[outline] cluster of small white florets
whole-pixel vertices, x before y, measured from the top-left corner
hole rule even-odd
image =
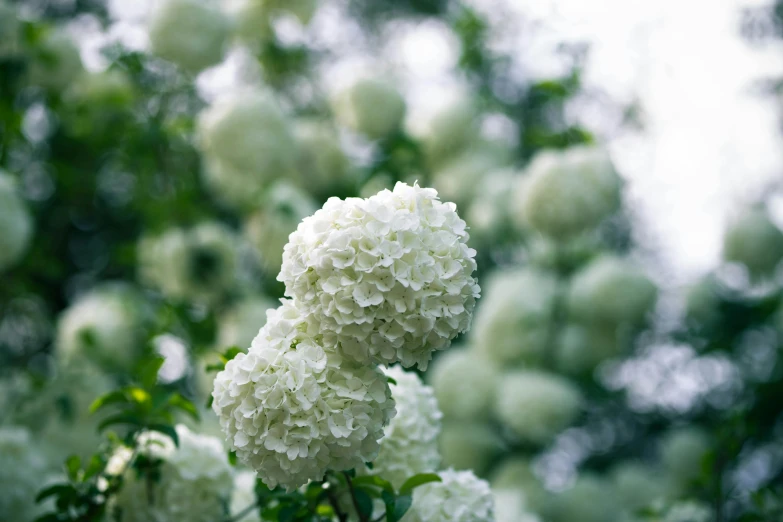
[[[215,379],[213,394],[213,409],[217,413],[229,443],[241,460],[257,471],[264,482],[271,487],[279,485],[292,489],[323,477],[328,469],[352,469],[377,457],[384,427],[394,414],[394,405],[387,380],[381,371],[371,366],[352,365],[338,354],[325,348],[320,334],[290,301],[284,301],[280,308],[268,311],[267,322],[253,342],[248,354],[238,354]]]
[[[439,202],[436,190],[398,183],[392,191],[385,190],[370,198],[329,199],[323,208],[304,220],[290,237],[283,254],[283,264],[278,279],[286,284],[286,295],[294,299],[305,315],[317,322],[326,341],[334,344],[345,357],[359,362],[394,363],[426,369],[433,351],[446,348],[456,335],[467,330],[480,288],[472,274],[476,267],[474,250],[467,246],[468,233],[453,204]]]
[[[402,519],[402,522],[485,522],[494,520],[494,502],[491,490],[487,482],[477,477],[470,471],[457,471],[450,469],[440,472],[441,482],[436,482],[423,485],[414,490],[412,506]]]
[[[416,474],[436,471],[440,464],[437,438],[440,431],[442,414],[439,409],[432,388],[423,384],[420,378],[414,372],[407,372],[396,366],[387,369],[385,373],[395,381],[391,387],[397,413],[385,430],[383,438],[380,443],[380,451],[370,472],[391,482],[396,488],[400,488],[407,479]]]
[[[139,436],[137,442],[140,454],[152,459],[161,460],[160,479],[155,482],[137,475],[135,471],[128,469],[133,453],[128,447],[120,447],[107,464],[107,474],[125,474],[125,481],[116,499],[116,508],[121,510],[123,522],[148,522],[152,520],[188,520],[198,522],[210,522],[223,519],[226,515],[224,506],[230,495],[232,484],[232,471],[222,444],[218,438],[193,433],[185,426],[179,424],[176,428],[179,444],[178,448],[168,436],[155,432],[146,432]]]

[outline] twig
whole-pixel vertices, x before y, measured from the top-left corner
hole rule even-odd
[[[225,522],[236,522],[240,520],[250,513],[259,506],[257,501],[250,505],[245,508],[235,515],[229,517]]]
[[[347,482],[351,496],[352,501],[355,509],[359,518],[360,522],[370,522],[368,518],[363,514],[361,510],[357,499],[355,493],[350,475],[346,472],[343,472]]]

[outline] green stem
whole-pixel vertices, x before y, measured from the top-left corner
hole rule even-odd
[[[343,472],[347,482],[353,504],[360,522],[370,522],[369,518],[364,515],[361,510],[357,499],[355,493],[350,475],[347,472]]]

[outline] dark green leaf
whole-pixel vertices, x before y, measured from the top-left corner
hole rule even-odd
[[[148,426],[148,430],[157,431],[164,434],[169,436],[177,447],[179,446],[179,439],[176,431],[174,427],[170,425],[166,424],[153,424]]]
[[[363,477],[358,477],[353,481],[354,485],[358,486],[365,485],[369,485],[376,486],[382,489],[393,493],[394,489],[391,483],[380,477],[376,476],[361,476]]]
[[[94,413],[102,408],[113,404],[128,403],[129,401],[124,391],[125,390],[115,390],[99,397],[90,405],[90,413]]]
[[[187,399],[179,393],[175,393],[170,397],[169,402],[171,406],[184,412],[190,416],[195,420],[200,420],[200,416],[198,410],[191,400]]]
[[[66,484],[56,484],[46,488],[39,492],[35,499],[35,503],[39,503],[43,500],[52,496],[59,496],[63,494],[75,491],[72,485]]]
[[[237,462],[237,456],[235,451],[229,451],[228,454],[228,458],[229,462],[232,466],[236,466]]]
[[[390,377],[387,376],[387,380],[389,384],[393,384],[396,385],[398,384],[396,380],[394,378]]]
[[[353,492],[360,513],[365,517],[371,517],[373,510],[373,503],[372,498],[367,492],[362,489],[356,488]]]
[[[442,480],[436,473],[423,473],[422,474],[418,474],[411,477],[405,481],[400,489],[400,493],[404,495],[409,493],[418,486],[432,482],[441,482]]]
[[[387,521],[392,522],[398,522],[403,517],[410,507],[412,503],[412,495],[401,495],[396,498],[391,516],[391,517],[387,514]]]
[[[159,371],[164,362],[164,358],[159,356],[153,356],[143,361],[137,375],[138,375],[141,386],[146,389],[152,389],[155,385],[157,381]]]
[[[66,471],[68,476],[71,481],[76,481],[78,477],[78,473],[81,468],[81,458],[77,455],[71,455],[66,459],[65,464]]]
[[[84,479],[85,481],[91,478],[96,475],[103,470],[104,466],[104,460],[100,454],[94,454],[90,459],[85,469]]]
[[[137,415],[130,413],[118,413],[120,414],[113,415],[103,420],[98,426],[98,431],[102,431],[111,426],[118,424],[126,424],[134,426],[139,426],[142,424],[141,420]]]

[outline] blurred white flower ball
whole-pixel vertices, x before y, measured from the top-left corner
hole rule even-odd
[[[302,120],[295,124],[294,131],[298,144],[299,153],[298,168],[300,181],[311,193],[329,195],[336,190],[349,190],[353,180],[349,162],[342,148],[337,130],[326,121]]]
[[[240,40],[249,44],[255,44],[275,36],[272,24],[274,17],[279,14],[289,14],[296,18],[303,26],[309,24],[318,7],[317,0],[229,0],[226,5],[234,22],[234,32]]]
[[[484,177],[489,172],[495,171],[502,163],[503,157],[492,150],[479,150],[469,149],[446,163],[433,173],[432,184],[438,191],[444,199],[454,202],[461,211],[466,210],[481,191],[477,189],[480,185],[483,191],[488,185],[484,183]]]
[[[381,139],[391,134],[399,129],[405,114],[405,100],[395,87],[388,82],[375,79],[360,79],[343,91],[338,93],[334,99],[333,108],[336,119],[344,126],[371,139]]]
[[[617,210],[620,204],[620,180],[606,152],[602,150],[588,147],[573,147],[562,151],[548,150],[540,152],[534,157],[528,168],[529,178],[520,182],[518,194],[518,222],[529,226],[554,239],[566,240],[591,229]]]
[[[129,369],[141,352],[140,328],[142,324],[142,297],[132,288],[119,283],[109,283],[95,288],[77,299],[73,304],[63,311],[58,321],[55,345],[59,357],[66,362],[73,361],[77,364],[88,361],[95,362],[107,369]]]
[[[462,348],[448,351],[437,358],[429,375],[430,382],[441,410],[447,418],[460,419],[473,419],[488,415],[493,401],[496,381],[499,375],[498,367],[479,354],[475,350]]]
[[[479,114],[474,103],[465,99],[460,99],[445,107],[434,115],[428,123],[427,128],[422,140],[425,153],[432,164],[436,164],[461,152],[478,138],[479,130],[477,123]]]
[[[473,273],[476,268],[475,251],[467,246],[468,233],[453,204],[439,202],[436,190],[398,183],[392,191],[385,190],[367,199],[351,198],[344,200],[330,198],[321,210],[304,220],[290,238],[283,255],[283,266],[277,279],[285,283],[286,295],[294,299],[303,312],[318,324],[327,342],[333,343],[344,356],[359,363],[373,361],[388,364],[399,362],[407,368],[416,364],[425,370],[433,351],[447,348],[454,337],[468,329],[479,288]]]
[[[134,97],[133,85],[127,73],[119,69],[112,69],[101,72],[82,74],[67,90],[64,95],[67,102],[81,105],[86,107],[91,103],[103,108],[110,105],[119,106],[127,104]]]
[[[241,91],[219,99],[199,115],[197,123],[198,145],[204,157],[205,165],[202,172],[206,185],[215,192],[217,198],[226,204],[242,210],[256,209],[261,205],[263,192],[273,181],[292,176],[295,172],[298,155],[296,143],[287,118],[270,93],[256,91],[252,92]]]
[[[195,74],[222,61],[231,27],[230,22],[218,5],[210,0],[164,0],[158,4],[149,21],[148,33],[152,52],[164,59],[173,62],[187,72]]]
[[[499,382],[496,395],[495,410],[497,417],[519,438],[530,443],[545,444],[574,421],[579,414],[582,404],[582,398],[578,388],[568,380],[557,375],[536,371],[519,370],[505,374]]]
[[[677,502],[668,509],[661,522],[709,522],[714,520],[714,508],[704,503],[690,500]]]
[[[4,426],[0,428],[0,513],[4,516],[13,516],[12,520],[17,520],[21,521],[32,520],[39,514],[40,506],[36,506],[35,499],[38,492],[43,488],[48,472],[46,463],[39,450],[34,443],[28,430],[22,427]]]
[[[318,207],[314,199],[306,192],[286,181],[281,181],[274,184],[266,193],[260,203],[260,208],[246,219],[243,229],[243,234],[253,246],[258,254],[261,265],[267,273],[276,275],[280,270],[282,262],[284,246],[288,243],[290,234],[294,232],[301,221],[316,211]]]
[[[477,350],[491,360],[501,365],[512,363],[535,364],[541,360],[547,347],[547,342],[557,288],[556,279],[547,273],[523,268],[498,270],[491,275],[486,287],[485,295],[477,311],[472,333]]]
[[[502,440],[493,428],[486,424],[480,422],[459,420],[461,421],[446,421],[442,428],[438,442],[444,466],[456,469],[468,469],[482,475],[494,458],[498,456],[505,448]]]
[[[250,347],[252,341],[266,322],[266,311],[277,307],[277,302],[262,296],[244,298],[236,303],[221,315],[219,320],[217,338],[218,349],[222,350],[234,346],[242,348]]]
[[[544,487],[541,481],[533,471],[530,461],[524,457],[512,456],[506,458],[493,468],[490,478],[490,483],[493,490],[512,490],[520,492],[524,499],[525,505],[534,511],[539,512],[545,507],[549,499],[549,493]]]
[[[515,489],[508,489],[498,490],[493,488],[493,495],[495,506],[495,522],[540,522],[539,516],[529,512],[525,504],[524,495]]]
[[[15,56],[19,54],[21,49],[21,38],[22,34],[20,21],[19,21],[15,7],[4,1],[0,1],[0,58],[6,58]]]
[[[684,427],[682,428],[675,428],[666,433],[660,443],[661,459],[665,469],[678,484],[685,485],[700,476],[702,471],[702,461],[709,451],[711,445],[708,433],[697,427]]]
[[[355,468],[376,458],[384,428],[394,415],[394,404],[386,376],[371,366],[356,366],[324,348],[320,335],[290,301],[285,301],[278,309],[269,311],[266,324],[254,340],[248,354],[238,354],[214,380],[213,406],[230,445],[240,460],[256,471],[268,487],[280,485],[290,490],[306,484],[310,480],[321,480],[328,469],[341,470]]]
[[[229,499],[232,486],[232,470],[221,441],[217,438],[193,433],[183,425],[176,425],[176,432],[180,443],[177,448],[168,436],[155,432],[146,432],[138,437],[139,453],[149,458],[162,460],[159,480],[150,483],[146,477],[138,477],[134,471],[126,469],[130,457],[129,448],[121,447],[107,465],[107,471],[117,474],[125,470],[125,481],[116,498],[116,508],[121,509],[123,522],[148,522],[152,520],[185,520],[197,522],[212,522],[223,519],[226,515],[224,505]]]
[[[243,470],[236,473],[234,477],[233,490],[231,497],[230,508],[230,515],[235,516],[257,502],[255,491],[257,476],[255,472],[247,470]],[[257,507],[243,517],[234,521],[236,522],[263,522]]]
[[[583,522],[604,522],[615,519],[617,512],[616,498],[611,485],[608,481],[596,475],[584,474],[578,477],[572,487],[552,497],[546,511],[545,520],[555,522],[572,522],[577,520]]]
[[[380,451],[369,474],[378,475],[392,483],[396,488],[400,488],[407,479],[416,474],[436,471],[440,465],[437,437],[440,431],[442,414],[439,409],[431,387],[425,385],[415,373],[403,371],[398,365],[385,370],[386,375],[397,382],[391,384],[392,397],[396,404],[396,414],[384,431],[384,436],[380,443]]]
[[[38,44],[29,66],[29,82],[52,91],[63,91],[82,73],[83,69],[79,50],[73,40],[65,31],[58,29],[46,34]]]
[[[400,522],[494,522],[494,500],[488,483],[477,477],[472,471],[457,471],[448,469],[437,473],[443,481],[425,484],[414,489],[412,506]]]
[[[596,366],[606,359],[617,356],[621,353],[626,336],[623,328],[618,328],[612,325],[570,323],[559,331],[556,341],[556,365],[559,370],[568,374],[582,374],[594,370]]]
[[[593,260],[573,277],[568,298],[568,310],[575,318],[587,323],[595,322],[599,323],[637,325],[641,324],[654,307],[657,299],[657,287],[644,273],[640,268],[628,260],[609,255],[605,255]]]
[[[723,256],[726,261],[738,263],[744,265],[752,277],[760,277],[773,275],[783,256],[783,232],[773,223],[762,209],[755,208],[747,211],[741,215],[731,223],[724,235]]]
[[[34,229],[32,217],[25,203],[17,190],[16,184],[11,176],[0,170],[0,229],[2,233],[0,237],[0,272],[10,268],[20,261],[26,252],[32,237]]]
[[[661,472],[653,467],[639,462],[622,462],[611,469],[610,478],[619,503],[627,513],[636,513],[641,509],[650,506],[657,501],[666,500],[671,490],[669,483]]]
[[[514,225],[511,219],[511,211],[513,188],[516,182],[517,175],[514,171],[506,169],[493,171],[486,175],[481,182],[482,190],[476,190],[465,216],[473,239],[479,244],[490,246],[513,240],[519,231]]]
[[[138,248],[139,277],[145,283],[160,290],[167,297],[180,300],[189,299],[200,302],[210,302],[222,296],[234,286],[237,269],[237,239],[233,231],[220,222],[205,222],[188,229],[172,228],[159,235],[141,238]]]

